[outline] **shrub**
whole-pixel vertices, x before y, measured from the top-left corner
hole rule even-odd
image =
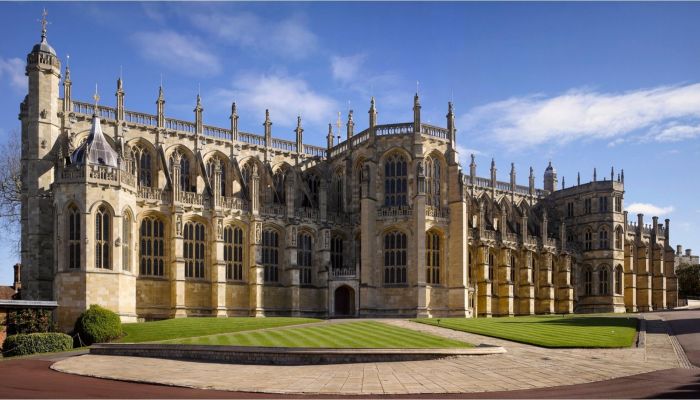
[[[68,335],[61,333],[33,333],[29,334],[16,334],[7,337],[3,343],[4,357],[27,355],[37,353],[53,352],[66,351],[72,349],[73,339]]]
[[[45,309],[23,309],[9,312],[7,318],[7,335],[37,333],[46,333],[54,330],[50,311]]]
[[[84,344],[89,345],[101,342],[107,342],[116,338],[122,335],[122,329],[120,319],[117,314],[98,305],[91,305],[90,308],[82,313],[77,320],[75,326],[75,333],[80,334],[80,339]]]
[[[696,296],[700,295],[700,265],[690,265],[679,268],[676,272],[676,275],[678,279],[678,284],[680,295],[685,297],[690,296]]]

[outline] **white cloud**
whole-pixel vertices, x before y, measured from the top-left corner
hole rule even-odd
[[[141,32],[133,34],[133,39],[137,44],[141,53],[145,58],[186,75],[215,75],[221,72],[221,63],[218,57],[207,50],[205,44],[198,38],[181,34],[170,30],[153,32]]]
[[[282,74],[265,74],[259,75],[245,74],[234,80],[232,89],[219,89],[214,96],[229,107],[232,100],[236,100],[239,108],[247,112],[251,115],[258,115],[261,119],[264,115],[264,110],[269,109],[273,123],[285,126],[296,126],[296,116],[301,114],[304,125],[308,122],[318,125],[327,123],[337,109],[335,102],[330,98],[316,92],[303,79]]]
[[[7,80],[10,86],[21,91],[26,92],[27,88],[27,79],[25,75],[25,62],[19,58],[10,58],[6,59],[0,58],[0,79]]]
[[[361,68],[366,58],[366,54],[354,54],[356,55],[344,56],[331,56],[331,69],[333,78],[342,82],[350,82],[356,79]]]
[[[318,40],[316,36],[306,25],[305,19],[298,15],[275,21],[271,20],[264,20],[251,12],[242,12],[230,15],[213,12],[208,13],[196,13],[191,15],[190,19],[197,28],[209,33],[231,44],[274,53],[282,56],[300,59],[306,57],[316,48]]]
[[[651,204],[647,203],[632,203],[625,208],[631,214],[643,214],[649,216],[664,216],[669,214],[674,211],[674,206],[668,206],[664,207]]]
[[[682,125],[670,125],[660,129],[654,136],[655,141],[666,142],[674,142],[696,138],[700,136],[700,125]]]
[[[652,131],[659,126],[665,126],[677,119],[700,120],[700,84],[664,86],[621,93],[602,93],[584,89],[571,90],[558,96],[548,97],[541,94],[507,99],[477,107],[460,117],[459,122],[463,131],[474,132],[492,137],[501,143],[513,148],[533,146],[545,143],[562,144],[585,139],[608,139],[613,145],[618,144],[621,137],[628,137],[643,130]],[[671,131],[659,130],[659,140],[684,139],[697,136],[696,130],[679,128]]]

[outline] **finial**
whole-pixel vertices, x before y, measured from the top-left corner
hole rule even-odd
[[[578,172],[577,175],[577,185],[580,185],[580,172]]]
[[[611,181],[615,180],[614,179],[614,167],[615,166],[611,167],[611,173],[610,178],[611,176]]]
[[[472,152],[471,155],[471,164],[475,164],[475,156]]]
[[[269,109],[266,109],[265,112],[265,121],[268,122],[270,121],[270,114]]]
[[[375,99],[373,95],[371,98],[370,104],[371,102],[371,109],[374,109],[375,107]]]
[[[513,172],[515,171],[514,162],[511,162],[511,171]]]
[[[491,168],[495,168],[495,160],[493,157],[491,163]]]
[[[453,113],[453,102],[451,101],[449,102],[448,103],[448,114],[452,115]]]
[[[49,23],[46,18],[48,15],[48,13],[44,7],[42,14],[42,17],[40,21],[42,26],[42,32],[41,37],[42,41],[45,41],[46,37],[47,30],[47,26]]]
[[[566,177],[562,176],[562,188],[565,188],[566,187],[565,178]]]
[[[97,113],[97,111],[98,103],[100,99],[100,97],[98,93],[98,87],[96,83],[95,88],[95,92],[93,96],[94,104],[94,109],[96,115]]]
[[[237,115],[237,106],[235,100],[233,103],[232,101],[232,105],[231,112],[233,116]]]
[[[532,166],[530,166],[530,176],[534,176],[534,170]]]
[[[415,97],[416,99],[418,98],[419,88],[419,82],[417,79],[416,84],[416,93]]]
[[[348,115],[348,122],[353,121],[353,111],[354,110],[350,109]]]
[[[65,76],[65,80],[71,81],[70,80],[70,56],[68,53],[66,56],[66,61]]]
[[[299,114],[297,117],[297,128],[301,128],[301,117]]]

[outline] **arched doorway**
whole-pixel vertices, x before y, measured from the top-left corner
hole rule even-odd
[[[355,305],[354,290],[348,286],[344,285],[339,287],[335,290],[334,299],[334,316],[354,316],[355,312]]]

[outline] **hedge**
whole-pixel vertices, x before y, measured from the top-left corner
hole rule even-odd
[[[40,353],[66,351],[72,349],[73,339],[68,335],[61,333],[34,333],[30,334],[21,334],[11,335],[6,338],[3,344],[3,351],[5,357],[25,355]]]
[[[7,318],[7,335],[37,333],[44,333],[54,331],[51,316],[51,311],[44,309],[23,309],[9,312]]]
[[[90,345],[94,343],[107,342],[122,336],[122,331],[121,322],[119,316],[115,313],[98,305],[91,305],[90,308],[82,313],[77,320],[75,326],[75,331],[79,336],[80,340],[86,345]]]

